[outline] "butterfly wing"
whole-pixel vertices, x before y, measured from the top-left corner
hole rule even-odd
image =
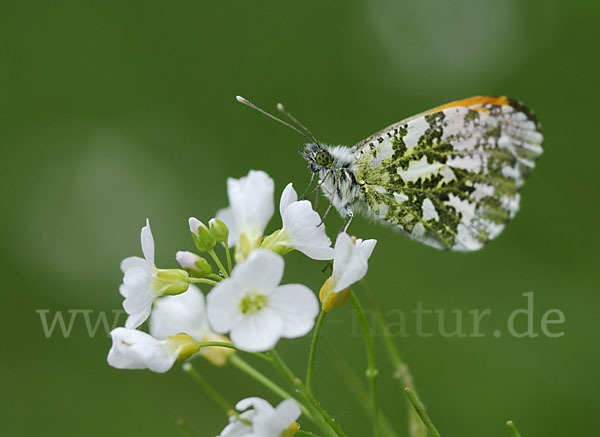
[[[519,102],[503,97],[483,97],[471,98],[447,104],[395,124],[373,135],[352,148],[355,158],[353,170],[362,191],[361,207],[370,215],[385,222],[406,233],[413,238],[434,247],[467,251],[480,249],[486,242],[497,236],[519,209],[519,190],[542,152],[542,138],[537,120],[531,111]]]

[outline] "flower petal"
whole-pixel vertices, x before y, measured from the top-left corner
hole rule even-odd
[[[334,248],[334,266],[339,269],[340,273],[346,268],[346,266],[350,261],[353,249],[353,243],[351,238],[346,232],[342,232],[337,236]],[[334,275],[335,275],[336,271],[333,271]]]
[[[235,407],[238,411],[243,411],[247,410],[252,407],[256,413],[262,414],[266,413],[271,414],[274,410],[274,409],[269,402],[261,398],[257,397],[249,397],[238,401]]]
[[[349,287],[355,283],[361,280],[366,274],[368,270],[368,264],[359,262],[358,261],[354,264],[349,265],[347,269],[340,275],[340,279],[336,283],[333,291],[337,293]]]
[[[280,215],[283,217],[286,208],[293,203],[298,201],[298,196],[296,192],[293,187],[293,183],[289,183],[285,188],[281,196],[280,201]]]
[[[358,245],[358,249],[362,257],[366,260],[368,260],[372,254],[373,251],[378,241],[374,239],[364,240],[359,239],[354,245]]]
[[[126,327],[130,328],[136,328],[144,322],[150,313],[152,303],[155,297],[153,289],[152,280],[148,273],[143,269],[139,267],[132,267],[125,272],[123,285],[120,288],[121,294],[125,293],[124,296],[123,307],[128,314],[133,317],[128,318]]]
[[[146,226],[143,227],[141,231],[141,244],[143,253],[146,260],[153,265],[155,264],[154,259],[155,246],[150,226],[149,219],[146,219]]]
[[[140,311],[142,306],[147,305],[149,301],[151,303],[155,296],[153,291],[152,278],[146,271],[138,267],[133,267],[126,271],[123,280],[123,284],[127,290],[127,295],[123,305],[126,310],[129,314]]]
[[[252,427],[243,422],[239,420],[234,416],[229,420],[231,421],[223,430],[218,437],[248,437],[252,431]]]
[[[140,312],[138,313],[134,313],[130,314],[126,321],[125,326],[128,329],[136,329],[146,321],[149,316],[151,312],[151,305],[149,305]]]
[[[190,231],[190,232],[196,235],[198,235],[198,227],[202,225],[202,222],[196,218],[195,217],[191,217],[188,219],[188,223]]]
[[[334,251],[331,247],[331,241],[325,232],[325,228],[318,213],[312,209],[310,202],[306,200],[302,200],[289,205],[284,212],[282,216],[284,230],[287,232],[291,246],[313,259],[322,260],[327,260],[333,258]]]
[[[146,269],[139,267],[132,267],[125,272],[123,279],[123,283],[130,291],[134,292],[138,290],[142,290],[151,289],[152,285],[152,276],[148,273]]]
[[[196,269],[196,265],[195,264],[199,257],[199,256],[192,252],[188,251],[176,251],[176,260],[182,268]]]
[[[246,314],[236,319],[232,327],[230,335],[232,343],[240,349],[249,352],[262,352],[272,349],[280,338],[284,323],[281,317],[274,311],[267,307],[253,314]]]
[[[120,267],[122,272],[124,273],[131,268],[135,267],[139,267],[147,270],[151,270],[151,265],[143,258],[137,256],[133,256],[124,259],[121,263]]]
[[[279,420],[281,420],[287,427],[294,422],[299,418],[301,414],[301,410],[297,402],[293,399],[284,399],[275,409],[275,413]]]
[[[160,339],[166,339],[167,337],[182,333],[189,334],[196,342],[202,342],[204,337],[209,329],[205,306],[205,300],[203,295],[199,289],[194,285],[190,285],[187,291],[179,295],[162,297],[156,301],[152,310],[150,318],[150,332],[153,337]]]
[[[257,249],[252,251],[246,260],[236,265],[232,272],[232,277],[235,277],[239,284],[243,284],[243,290],[250,290],[259,291],[263,293],[268,293],[273,290],[280,282],[283,276],[284,266],[284,261],[281,256],[265,249]]]
[[[231,277],[221,281],[211,290],[206,299],[208,320],[211,327],[214,332],[221,334],[227,333],[231,330],[233,322],[241,313],[240,306],[241,295],[245,292],[244,288],[239,285],[235,278]]]
[[[156,339],[146,333],[132,329],[121,328],[117,328],[110,332],[113,343],[107,358],[109,365],[121,369],[149,369],[155,372],[163,373],[170,369],[178,356],[178,348],[169,347],[165,342]]]
[[[366,274],[368,270],[368,260],[371,255],[376,244],[376,240],[372,239],[364,241],[358,238],[354,243],[348,234],[344,233],[340,233],[337,238],[334,250],[334,258],[332,278],[335,285],[333,292],[339,292],[349,287],[363,278]]]
[[[233,247],[237,242],[239,238],[239,233],[231,207],[227,207],[220,210],[216,213],[216,218],[222,221],[227,227],[229,231],[228,240],[228,246]]]
[[[246,437],[250,436],[252,432],[252,427],[246,423],[248,422],[252,422],[255,414],[255,410],[250,410],[240,413],[239,418],[235,416],[230,417],[230,423],[226,426],[218,437]]]
[[[274,182],[265,172],[259,171],[251,170],[246,177],[239,179],[229,178],[227,182],[229,202],[236,225],[239,233],[247,233],[253,238],[261,236],[274,211],[273,197],[274,189]]]
[[[253,431],[258,436],[271,436],[276,437],[281,435],[284,430],[288,429],[291,424],[296,421],[300,415],[301,411],[297,403],[292,399],[286,399],[277,406],[271,414],[257,415],[253,422]]]
[[[269,307],[277,312],[284,322],[283,330],[281,336],[288,338],[295,338],[308,334],[314,325],[314,321],[319,311],[319,305],[318,300],[312,291],[306,286],[299,284],[287,284],[278,287],[269,298]]]

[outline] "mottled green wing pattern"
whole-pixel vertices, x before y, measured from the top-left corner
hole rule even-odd
[[[443,106],[391,126],[354,147],[355,161],[353,169],[362,191],[360,206],[370,215],[391,225],[419,241],[438,248],[467,251],[480,249],[486,242],[496,237],[519,209],[519,190],[542,151],[542,138],[536,118],[523,104],[501,97],[475,97]]]

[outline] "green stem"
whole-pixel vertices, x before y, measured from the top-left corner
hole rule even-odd
[[[307,431],[299,430],[297,430],[295,435],[298,436],[316,437],[320,437],[319,436],[313,433]]]
[[[209,279],[203,278],[194,278],[190,277],[189,279],[188,277],[188,283],[192,284],[196,284],[200,283],[201,284],[208,284],[213,286],[217,285],[218,282]]]
[[[225,248],[226,256],[226,260],[228,268],[228,272],[231,273],[232,269],[232,262],[230,250],[228,245],[227,241],[223,243]]]
[[[236,355],[231,355],[229,358],[229,362],[235,367],[262,385],[275,394],[283,399],[293,398],[293,396],[287,392],[262,373]],[[312,420],[311,414],[305,406],[301,404],[300,407],[303,414]]]
[[[386,322],[382,312],[376,303],[372,292],[366,281],[362,280],[360,285],[369,301],[370,308],[374,311],[378,330],[382,333],[385,349],[394,369],[394,378],[399,380],[402,387],[409,387],[416,394],[417,392],[414,385],[414,380],[408,366],[404,362],[398,349],[395,343],[388,332]],[[411,437],[426,437],[426,429],[414,409],[409,406],[409,429]]]
[[[311,344],[308,361],[306,379],[306,386],[309,391],[312,391],[312,384],[314,368],[317,347],[320,334],[324,319],[328,312],[321,310],[316,323],[313,334]]]
[[[339,434],[334,428],[330,426],[325,418],[321,413],[306,396],[302,396],[296,395],[295,398],[299,404],[304,404],[309,410],[314,419],[314,423],[318,425],[327,437],[337,437],[345,435],[343,434]],[[294,390],[296,392],[298,378],[293,373],[274,348],[269,353],[269,355],[272,359],[272,363],[275,368]],[[308,405],[304,403],[308,401]]]
[[[358,318],[359,324],[363,332],[367,356],[368,364],[367,372],[366,373],[369,385],[371,398],[371,411],[374,427],[374,435],[379,436],[379,416],[377,399],[376,380],[378,371],[376,366],[375,349],[372,332],[370,326],[360,302],[353,291],[351,291],[349,296],[356,314]]]
[[[198,373],[191,363],[187,362],[182,366],[184,371],[194,379],[202,388],[212,401],[224,411],[227,416],[237,415],[237,414],[234,408],[220,393],[209,384],[207,380]]]
[[[229,274],[227,270],[222,263],[220,259],[217,255],[213,248],[208,251],[209,254],[217,265],[220,270],[223,274],[224,277],[227,278],[229,277]]]
[[[207,276],[212,278],[219,282],[224,278],[218,275],[213,273],[209,273]]]
[[[327,424],[336,432],[338,436],[347,437],[347,436],[335,420],[322,406],[314,397],[308,390],[299,378],[295,378],[294,383],[300,391],[304,396],[319,413],[324,419]]]
[[[369,401],[369,393],[365,388],[362,382],[346,361],[343,356],[336,351],[333,346],[324,340],[323,345],[328,358],[346,384],[367,414],[371,413],[371,405]],[[380,427],[383,435],[389,437],[397,437],[398,435],[385,415],[383,411],[379,411]]]
[[[297,379],[293,373],[285,363],[281,357],[274,348],[273,350],[269,351],[268,354],[272,361],[272,363],[276,369],[292,388],[295,388],[294,380]]]
[[[506,422],[507,426],[512,433],[514,437],[521,437],[521,435],[518,430],[514,424],[512,420],[510,420]]]
[[[436,428],[433,424],[426,412],[423,406],[419,401],[412,390],[408,386],[404,389],[408,399],[412,405],[414,409],[424,424],[429,432],[433,437],[440,437],[440,434]]]

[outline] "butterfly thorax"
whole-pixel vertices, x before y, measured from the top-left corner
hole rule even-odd
[[[317,173],[321,182],[321,188],[325,196],[329,198],[333,205],[344,218],[353,210],[353,206],[361,201],[361,192],[354,173],[353,166],[355,159],[353,154],[349,148],[342,146],[331,146],[308,143],[301,154],[307,161],[310,169],[313,173]]]

